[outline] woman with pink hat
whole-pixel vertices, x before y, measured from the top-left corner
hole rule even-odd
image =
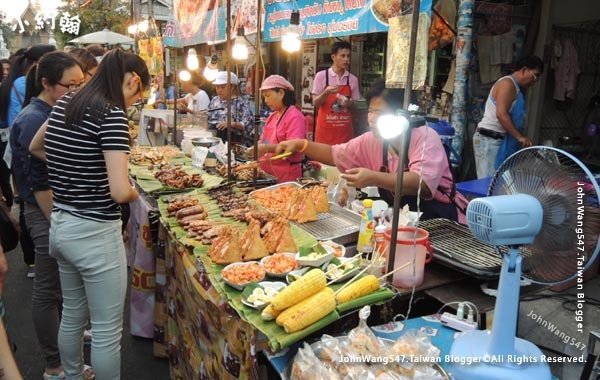
[[[271,75],[264,80],[260,88],[265,104],[274,112],[267,118],[258,148],[258,157],[265,156],[269,157],[273,155],[277,146],[281,142],[292,139],[305,138],[306,134],[306,126],[305,117],[295,103],[294,86],[281,75]],[[275,176],[279,182],[292,181],[302,176],[302,153],[295,153],[283,160],[266,160],[261,163],[261,169]]]

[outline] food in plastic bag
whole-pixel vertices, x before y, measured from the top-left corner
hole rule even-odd
[[[383,343],[376,337],[371,329],[367,325],[367,320],[370,314],[370,306],[367,305],[359,311],[359,325],[348,333],[349,344],[349,348],[352,354],[359,356],[364,355],[364,356],[383,357],[386,353],[386,348]]]
[[[345,349],[337,338],[327,335],[323,335],[321,339],[320,350],[318,356],[325,366],[331,371],[338,373],[341,377],[345,379],[347,378],[353,364],[344,362],[343,357],[347,355]]]
[[[295,357],[292,367],[291,380],[319,380],[323,379],[342,380],[336,373],[329,370],[324,365],[316,356],[310,346],[305,341],[303,348],[299,349]]]
[[[390,350],[390,355],[407,358],[419,358],[421,363],[426,363],[423,361],[427,360],[427,366],[419,365],[412,360],[405,360],[397,363],[400,373],[401,373],[412,378],[415,373],[416,367],[431,367],[429,363],[435,363],[440,354],[440,349],[431,343],[430,337],[423,332],[418,330],[412,329],[403,334],[394,344]]]
[[[334,185],[330,185],[328,191],[328,196],[330,201],[335,203],[342,207],[348,207],[356,198],[356,188],[348,186],[345,179],[341,178],[339,182]]]

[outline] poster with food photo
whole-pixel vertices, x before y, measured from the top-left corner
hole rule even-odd
[[[311,90],[313,85],[317,62],[317,45],[315,41],[303,41],[302,68],[301,91],[301,101],[302,109],[306,111],[313,111],[313,107]]]

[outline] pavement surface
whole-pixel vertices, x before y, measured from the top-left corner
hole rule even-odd
[[[42,380],[44,369],[44,358],[35,334],[31,314],[31,300],[33,284],[33,280],[26,276],[27,267],[23,261],[23,256],[20,245],[14,250],[6,253],[9,269],[5,284],[3,297],[6,309],[5,321],[7,325],[9,339],[18,347],[14,356],[25,380]],[[121,353],[121,380],[166,380],[170,378],[168,360],[153,358],[153,343],[151,339],[139,338],[129,334],[129,290],[128,292],[125,306],[124,321],[124,328]],[[89,365],[89,345],[85,345],[84,354]]]

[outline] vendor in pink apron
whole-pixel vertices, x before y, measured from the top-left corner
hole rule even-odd
[[[333,64],[331,68],[318,72],[315,76],[312,92],[313,98],[313,104],[317,110],[315,141],[321,143],[333,145],[347,142],[353,138],[352,114],[349,109],[353,102],[360,98],[359,86],[357,77],[348,72],[350,61],[351,44],[346,41],[338,41],[332,45],[331,54]]]
[[[306,137],[306,124],[305,117],[295,103],[294,86],[280,75],[271,75],[264,80],[260,89],[266,105],[273,111],[266,120],[258,148],[258,157],[263,159],[260,165],[261,169],[276,177],[278,182],[284,182],[293,181],[302,176],[302,153],[295,153],[283,160],[263,160],[274,155],[275,149],[280,142],[288,140]],[[252,156],[252,150],[249,155]]]

